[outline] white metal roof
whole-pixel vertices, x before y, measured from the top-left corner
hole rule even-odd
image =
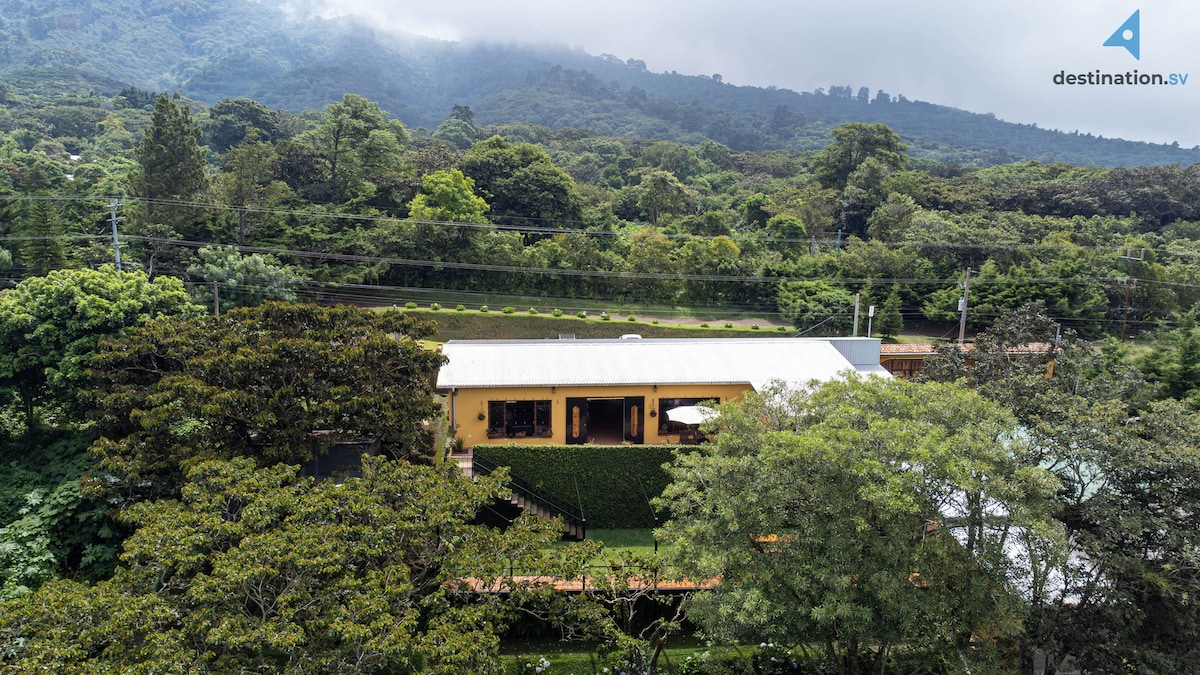
[[[441,368],[437,381],[438,389],[564,386],[704,384],[748,384],[758,390],[774,379],[799,387],[813,380],[832,380],[846,370],[890,376],[878,363],[878,339],[861,338],[856,340],[834,339],[769,338],[731,339],[486,340],[449,341],[442,348],[449,362]]]

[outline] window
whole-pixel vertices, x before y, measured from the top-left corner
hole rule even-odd
[[[720,398],[716,396],[698,398],[658,398],[658,406],[660,418],[659,425],[659,433],[678,433],[687,427],[685,425],[670,421],[667,415],[667,411],[677,407],[694,405],[720,403]]]
[[[545,437],[551,436],[551,401],[545,400],[511,401],[490,401],[488,405],[488,438]]]

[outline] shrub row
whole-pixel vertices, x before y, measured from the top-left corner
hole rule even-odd
[[[644,484],[646,496],[652,499],[658,496],[671,480],[663,466],[674,458],[672,446],[644,445],[603,446],[599,445],[544,445],[538,446],[476,445],[473,452],[491,463],[510,467],[512,474],[575,505],[577,491],[589,528],[645,528],[654,526],[654,517],[641,489]],[[660,512],[660,521],[665,520],[666,514]]]

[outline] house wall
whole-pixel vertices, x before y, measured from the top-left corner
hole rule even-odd
[[[677,443],[679,436],[660,432],[660,423],[665,420],[658,408],[659,399],[667,398],[718,399],[722,402],[733,399],[740,399],[743,393],[750,388],[749,384],[721,385],[674,385],[557,387],[457,389],[451,392],[451,411],[456,437],[461,439],[467,449],[481,443],[500,444],[505,443],[535,445],[567,443],[567,398],[608,398],[645,397],[644,431],[644,444]],[[551,400],[551,435],[514,438],[488,438],[488,407],[490,401],[534,401]]]

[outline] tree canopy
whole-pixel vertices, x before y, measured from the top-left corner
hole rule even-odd
[[[735,642],[768,640],[788,646],[816,640],[844,673],[885,671],[890,659],[911,651],[975,659],[981,668],[997,667],[1006,640],[1019,635],[1033,574],[1014,551],[1054,549],[1058,541],[1047,507],[1057,483],[1047,471],[1022,464],[1015,420],[999,406],[957,385],[922,384],[873,378],[826,383],[803,393],[774,389],[722,407],[714,442],[697,451],[680,454],[669,468],[675,480],[661,498],[673,517],[660,531],[674,562],[692,579],[721,579],[712,591],[695,597],[687,613],[711,638]]]
[[[191,302],[180,280],[170,277],[149,278],[142,272],[118,272],[110,266],[97,270],[54,270],[45,276],[26,279],[12,289],[0,290],[0,386],[16,394],[24,411],[27,426],[33,423],[36,405],[69,406],[76,402],[87,360],[103,338],[121,335],[128,329],[149,322],[175,317],[194,316],[202,310]]]
[[[90,360],[90,373],[95,380],[102,438],[94,447],[105,467],[139,485],[151,480],[154,491],[175,491],[189,462],[250,456],[263,465],[285,462],[299,465],[327,452],[334,442],[355,439],[377,442],[384,456],[422,461],[432,455],[432,436],[425,425],[438,417],[431,390],[431,376],[443,360],[439,353],[424,350],[416,340],[428,335],[432,326],[395,313],[378,313],[347,306],[327,307],[273,302],[212,316],[159,320],[106,345]]]
[[[558,534],[550,522],[526,517],[504,531],[471,523],[477,511],[503,492],[504,472],[470,481],[447,470],[378,458],[366,462],[361,476],[338,483],[300,478],[294,465],[256,468],[252,458],[203,462],[191,466],[179,499],[141,503],[126,510],[122,517],[138,529],[125,543],[122,566],[112,578],[91,586],[73,581],[55,581],[6,604],[0,616],[0,663],[21,671],[90,672],[245,672],[265,669],[283,673],[500,673],[497,632],[515,618],[515,608],[545,595],[542,583],[508,577],[512,565],[533,575],[575,576],[595,547],[549,547]],[[503,593],[467,593],[472,588],[494,589]]]

